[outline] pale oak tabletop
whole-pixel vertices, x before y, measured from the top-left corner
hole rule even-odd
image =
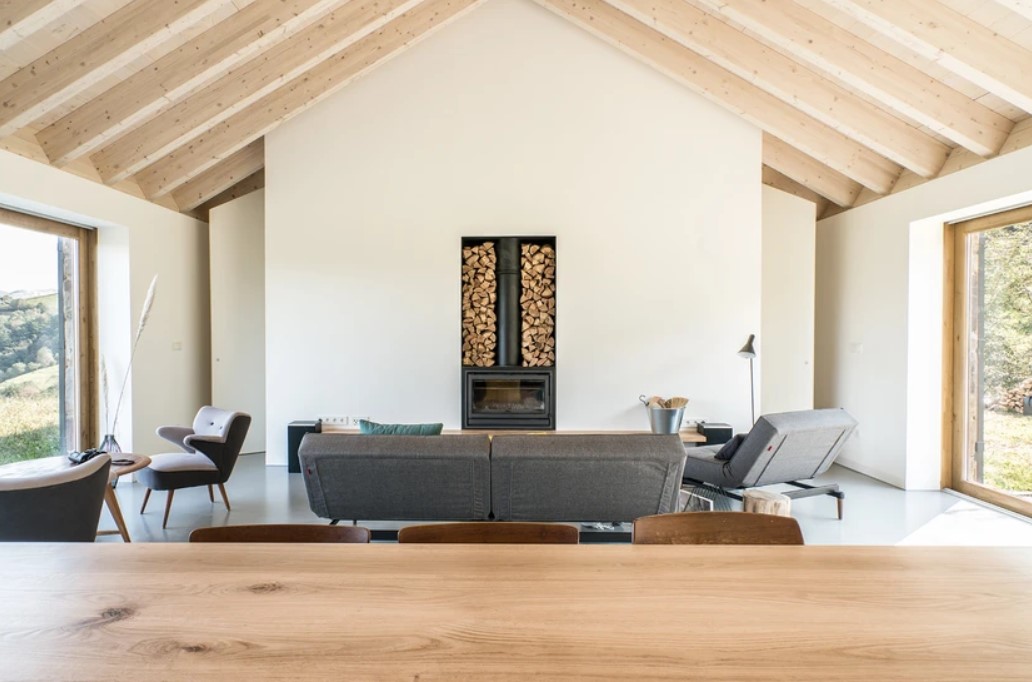
[[[612,679],[1028,679],[1032,666],[1032,549],[961,548],[413,545],[238,545],[194,544],[74,545],[10,544],[0,550],[0,677],[18,679],[369,679],[555,678]]]

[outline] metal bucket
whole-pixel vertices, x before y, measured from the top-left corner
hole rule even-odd
[[[685,407],[673,408],[663,408],[647,407],[651,431],[653,434],[675,434],[679,432],[683,418]]]

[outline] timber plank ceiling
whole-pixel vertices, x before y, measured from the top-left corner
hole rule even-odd
[[[1032,144],[1032,0],[535,0],[540,4],[763,130],[763,182],[814,201],[823,217]],[[264,185],[263,135],[486,0],[0,0],[0,147],[204,219],[209,207]]]

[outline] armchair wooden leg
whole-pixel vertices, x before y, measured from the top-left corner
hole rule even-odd
[[[214,497],[213,486],[210,484],[207,486],[209,494],[210,502],[214,503]]]
[[[230,503],[229,503],[227,494],[223,484],[219,482],[218,487],[224,502],[227,509],[227,511],[231,511]]]
[[[140,511],[140,515],[144,513],[151,493],[151,489],[147,488]]]
[[[168,492],[162,526],[163,530],[167,527],[167,523],[172,503],[174,492],[171,488]]]

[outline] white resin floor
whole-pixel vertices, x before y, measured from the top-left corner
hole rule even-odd
[[[1032,546],[1032,523],[945,492],[906,492],[836,465],[820,481],[838,483],[846,494],[844,519],[836,519],[834,498],[822,496],[793,501],[793,516],[800,522],[807,544],[892,545],[970,545]],[[263,454],[242,456],[226,487],[233,510],[228,513],[221,501],[211,504],[205,487],[176,491],[167,530],[160,528],[166,493],[152,493],[146,515],[138,513],[145,488],[138,483],[121,480],[116,490],[132,541],[184,542],[193,528],[204,526],[255,523],[326,523],[310,511],[301,474],[288,474],[285,467],[265,467]],[[399,523],[363,522],[366,527],[377,529],[398,528]],[[115,527],[105,510],[101,520],[101,528]],[[99,541],[120,542],[119,536],[104,536]]]

